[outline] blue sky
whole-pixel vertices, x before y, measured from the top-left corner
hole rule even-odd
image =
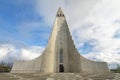
[[[47,33],[49,34],[51,30],[50,30],[51,28],[46,25],[41,26],[40,22],[41,23],[45,21],[44,20],[43,16],[39,15],[35,10],[35,0],[34,1],[32,0],[12,0],[4,1],[6,0],[1,0],[0,3],[0,42],[4,43],[8,42],[13,43],[25,43],[27,45],[38,45],[45,46],[47,42],[48,38],[48,35],[46,35],[46,38],[45,38],[39,35],[43,34],[47,34]],[[36,23],[36,25],[27,25],[30,23],[30,24],[32,23]],[[32,26],[32,29],[30,29],[28,28]],[[24,27],[24,26],[28,26],[28,27]],[[28,24],[23,24],[26,23]]]
[[[115,67],[116,64],[120,64],[120,14],[120,8],[119,10],[120,4],[119,6],[120,2],[119,0],[62,0],[12,0],[0,0],[0,61],[4,61],[9,62],[9,58],[13,61],[17,59],[23,59],[27,60],[35,58],[40,55],[46,46],[48,41],[49,36],[52,30],[56,13],[59,6],[61,6],[65,14],[71,34],[75,44],[77,48],[81,55],[87,58],[92,60],[103,61],[107,62],[109,65],[109,67]]]

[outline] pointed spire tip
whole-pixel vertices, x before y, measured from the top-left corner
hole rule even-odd
[[[58,17],[64,17],[64,14],[60,6],[59,8],[56,15]]]

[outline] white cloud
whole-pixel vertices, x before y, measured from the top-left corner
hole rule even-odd
[[[2,60],[7,54],[8,53],[12,51],[14,51],[14,47],[12,45],[6,44],[4,45],[0,45],[0,60]]]
[[[39,46],[33,46],[29,48],[24,49],[26,48],[21,49],[22,58],[25,60],[30,60],[35,58],[41,55],[44,49],[45,48],[43,48]]]
[[[77,45],[77,48],[80,48],[84,43],[88,41],[95,40],[94,45],[94,46],[91,51],[86,54],[82,54],[86,57],[90,59],[102,61],[106,61],[107,62],[112,66],[114,66],[110,64],[120,63],[120,58],[119,60],[120,54],[120,39],[118,38],[114,38],[115,33],[120,30],[120,22],[115,22],[120,20],[120,1],[118,0],[69,0],[61,1],[62,3],[59,2],[55,0],[46,0],[48,1],[43,0],[39,0],[37,4],[37,11],[39,11],[40,15],[42,14],[45,18],[46,23],[48,23],[52,28],[52,26],[57,8],[59,7],[57,6],[62,6],[63,9],[67,18],[68,24],[76,45]]]
[[[77,33],[78,37],[78,41],[83,44],[85,41],[93,39],[97,41],[96,46],[92,51],[87,54],[83,56],[87,56],[85,57],[90,58],[94,60],[97,59],[95,60],[105,61],[109,63],[110,64],[116,63],[120,64],[120,58],[119,60],[120,54],[120,38],[114,38],[113,36],[115,35],[116,31],[120,30],[120,25],[119,23],[115,23],[115,19],[116,20],[120,19],[120,8],[119,10],[120,4],[119,6],[120,2],[119,0],[113,0],[115,1],[111,0],[112,1],[108,0],[104,0],[100,3],[96,4],[92,10],[91,9],[90,13],[85,19],[83,24],[87,24],[88,22],[93,24],[90,28],[89,26],[85,28],[84,29],[84,25],[83,27],[78,27],[79,30],[76,31],[78,31]],[[96,48],[98,49],[99,47],[99,51],[96,52]],[[79,33],[80,35],[80,36],[78,35]]]
[[[43,52],[44,48],[39,46],[34,46],[26,47],[18,48],[15,46],[11,44],[0,44],[0,62],[3,61],[7,63],[10,63],[14,61],[15,60],[30,60],[35,58],[42,54],[42,50]]]

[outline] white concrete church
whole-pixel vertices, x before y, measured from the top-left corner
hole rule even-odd
[[[106,62],[102,62],[92,61],[87,59],[80,55],[75,46],[67,24],[65,16],[62,11],[60,7],[59,10],[57,12],[55,20],[53,27],[53,29],[49,38],[48,44],[42,55],[37,58],[33,60],[27,61],[18,61],[14,62],[11,72],[12,73],[61,73],[59,72],[66,73],[105,73],[109,72],[109,70]]]

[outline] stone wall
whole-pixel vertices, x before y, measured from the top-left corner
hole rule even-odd
[[[101,62],[89,60],[81,56],[80,60],[81,64],[81,67],[82,73],[108,73],[109,71],[108,67],[106,62]]]
[[[27,61],[15,61],[11,71],[11,73],[33,73],[40,72],[41,64],[41,57],[39,57],[33,60]]]

